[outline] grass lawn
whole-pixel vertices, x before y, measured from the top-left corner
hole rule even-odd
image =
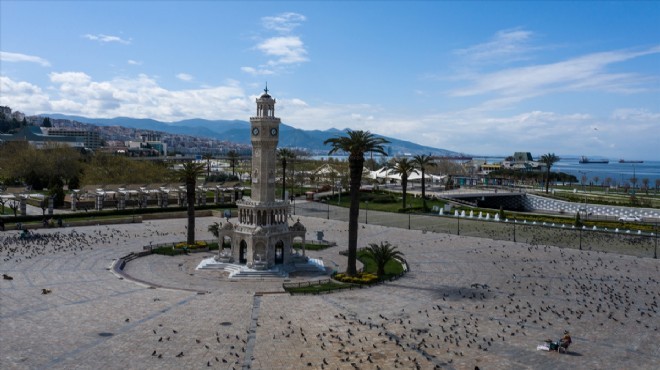
[[[163,247],[153,248],[151,253],[156,254],[172,256],[180,255],[184,253],[182,249],[176,248],[171,247],[173,246],[161,246]],[[207,243],[207,244],[209,251],[214,250],[218,250],[218,244],[219,243],[216,242],[212,243]]]

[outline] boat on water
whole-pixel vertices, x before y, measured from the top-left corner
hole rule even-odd
[[[621,159],[617,162],[620,163],[644,163],[644,161],[642,160],[627,160]]]
[[[581,156],[583,157],[580,157],[579,162],[581,164],[608,164],[610,160],[606,159],[589,159],[589,158],[585,156]]]

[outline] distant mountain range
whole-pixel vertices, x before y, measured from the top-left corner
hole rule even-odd
[[[124,117],[120,117],[108,119],[102,118],[92,118],[59,114],[41,114],[54,119],[62,119],[102,126],[119,126],[137,129],[157,131],[173,134],[212,138],[220,140],[224,140],[241,144],[250,144],[250,122],[237,120],[219,120],[189,119],[170,123],[149,119],[139,119]],[[303,130],[281,123],[279,147],[303,148],[313,153],[327,153],[330,148],[322,143],[327,139],[341,135],[344,131],[336,129],[322,130]],[[460,153],[442,149],[419,145],[412,142],[374,134],[391,142],[385,147],[390,155],[405,154],[430,154],[440,156],[456,156]]]

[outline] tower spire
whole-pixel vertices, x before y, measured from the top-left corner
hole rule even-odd
[[[267,95],[268,93],[267,80],[266,83],[264,91]]]

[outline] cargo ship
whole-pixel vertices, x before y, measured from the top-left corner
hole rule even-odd
[[[621,159],[617,162],[620,163],[644,163],[644,161],[642,160],[627,160]]]
[[[589,159],[589,158],[585,156],[581,156],[583,157],[580,157],[579,162],[581,164],[608,164],[610,160],[606,159]]]

